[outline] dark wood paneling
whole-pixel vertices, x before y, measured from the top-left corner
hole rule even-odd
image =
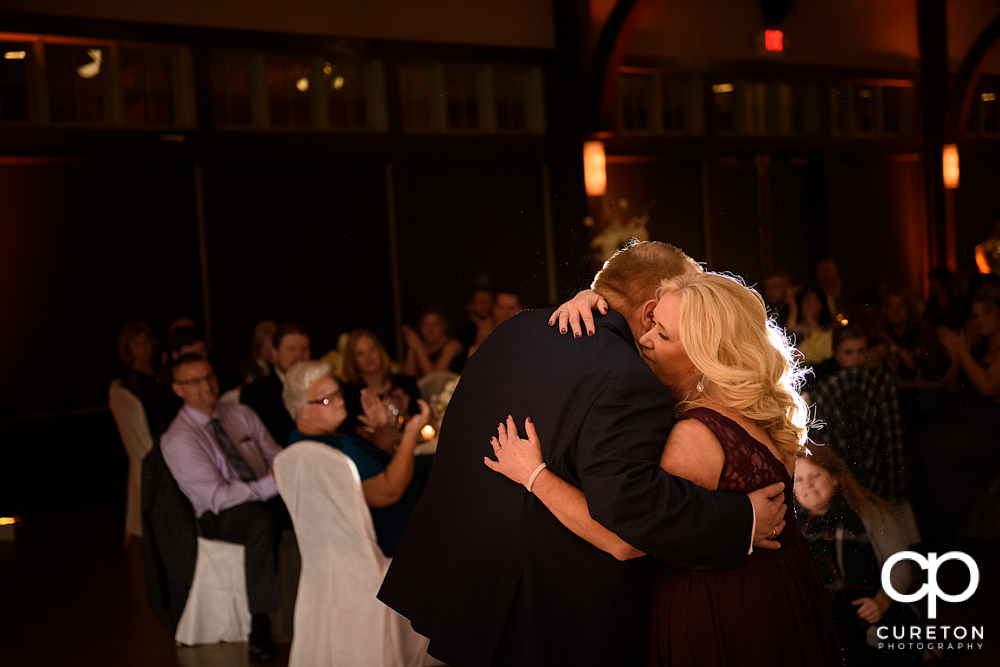
[[[116,336],[124,321],[143,318],[160,327],[181,313],[199,316],[201,305],[193,174],[190,165],[171,163],[80,162],[64,164],[0,164],[0,322],[0,347],[6,351],[0,358],[0,416],[105,403],[108,384],[117,366]]]
[[[448,307],[456,324],[463,315],[464,293],[475,284],[487,281],[492,287],[505,286],[520,291],[524,304],[529,307],[544,305],[547,301],[541,166],[533,162],[498,162],[484,163],[414,163],[407,165],[406,215],[408,222],[407,242],[401,243],[400,256],[403,279],[404,310],[408,318],[414,318],[423,306],[433,302]]]
[[[377,163],[283,162],[222,162],[212,187],[218,196],[207,214],[208,247],[215,342],[219,362],[227,370],[239,357],[249,353],[250,334],[256,321],[267,318],[297,322],[311,334],[314,354],[322,354],[335,346],[338,334],[361,326],[375,330],[391,348],[393,335],[391,275],[383,166]]]

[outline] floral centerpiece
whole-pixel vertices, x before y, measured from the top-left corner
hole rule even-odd
[[[592,229],[594,234],[590,246],[593,251],[593,259],[602,264],[609,259],[615,252],[634,238],[640,241],[649,241],[647,226],[652,203],[639,213],[630,213],[630,205],[627,199],[622,198],[615,201],[608,197],[605,202],[602,219],[598,222],[590,215],[583,220],[585,226]]]
[[[439,421],[443,417],[455,390],[459,382],[460,378],[455,378],[447,383],[444,387],[441,392],[432,398],[430,407]]]

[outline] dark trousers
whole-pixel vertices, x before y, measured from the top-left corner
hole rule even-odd
[[[265,502],[249,502],[226,509],[219,514],[207,512],[198,519],[204,537],[244,545],[247,594],[250,613],[267,613],[279,610],[276,586],[276,564],[278,547],[283,529],[292,529],[291,519],[279,495]]]

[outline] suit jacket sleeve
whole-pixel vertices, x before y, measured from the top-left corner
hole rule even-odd
[[[591,407],[582,429],[577,450],[577,468],[592,517],[631,545],[660,560],[719,566],[733,566],[745,560],[753,519],[752,505],[746,495],[729,492],[711,492],[665,472],[658,466],[664,443],[663,436],[673,423],[673,406],[654,375],[647,372],[624,373],[608,387]]]

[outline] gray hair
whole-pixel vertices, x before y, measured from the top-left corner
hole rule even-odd
[[[325,376],[333,377],[332,367],[328,362],[313,360],[295,362],[285,373],[282,400],[293,421],[297,421],[298,416],[297,409],[306,407],[308,403],[307,394],[309,388],[314,381]]]

